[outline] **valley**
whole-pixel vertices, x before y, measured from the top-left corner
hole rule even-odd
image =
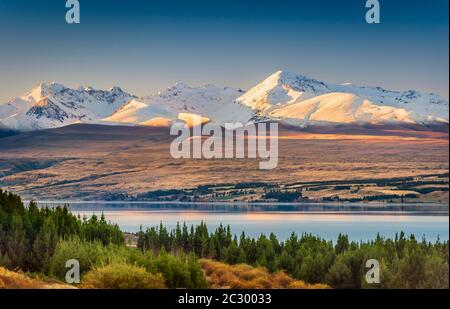
[[[18,193],[25,199],[48,200],[154,200],[175,199],[190,201],[273,201],[284,197],[276,196],[277,191],[302,194],[292,194],[288,199],[299,200],[306,198],[312,201],[341,200],[357,201],[371,199],[375,196],[384,196],[385,201],[398,201],[402,199],[411,202],[448,202],[448,133],[444,127],[439,130],[421,130],[405,127],[372,127],[342,126],[331,128],[315,128],[303,129],[281,126],[279,132],[279,166],[273,170],[260,170],[256,159],[227,159],[217,160],[195,159],[173,159],[170,154],[170,144],[173,138],[165,127],[127,126],[109,126],[78,124],[62,128],[27,132],[0,138],[0,187]]]
[[[91,87],[68,88],[59,83],[41,84],[24,95],[0,106],[0,187],[16,192],[26,199],[51,200],[155,200],[223,202],[422,202],[444,203],[448,201],[448,102],[436,94],[422,94],[413,90],[401,92],[350,84],[335,85],[287,71],[277,71],[247,91],[211,85],[196,87],[178,83],[155,94],[138,98],[116,86],[108,90],[97,90]],[[274,170],[259,170],[260,160],[246,158],[218,159],[190,156],[175,160],[170,153],[170,146],[175,137],[170,135],[170,126],[180,122],[189,127],[194,116],[200,118],[202,123],[210,123],[226,127],[231,124],[251,125],[263,122],[279,123],[278,154]],[[235,151],[228,146],[224,151]]]

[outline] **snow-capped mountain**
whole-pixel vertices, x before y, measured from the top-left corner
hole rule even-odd
[[[123,91],[118,87],[114,87],[107,91],[101,90],[96,90],[91,87],[81,87],[75,90],[53,82],[51,85],[41,84],[23,96],[12,100],[5,104],[0,105],[0,125],[15,130],[31,130],[60,127],[79,122],[94,122],[110,115],[125,103],[135,97]]]
[[[326,93],[331,91],[326,84],[304,76],[278,71],[257,85],[252,88],[236,100],[239,102],[250,107],[254,110],[267,114],[275,108],[286,105],[313,97],[317,95]]]
[[[243,91],[227,87],[225,88],[220,88],[213,85],[208,85],[200,87],[190,87],[181,83],[179,83],[157,94],[133,100],[126,104],[110,117],[103,120],[115,123],[132,123],[146,125],[155,125],[168,124],[178,120],[185,121],[188,116],[193,114],[199,115],[208,120],[219,124],[239,122],[246,123],[255,115],[253,110],[235,101],[236,99],[243,94]]]
[[[419,124],[440,123],[449,124],[449,103],[436,94],[422,94],[413,90],[402,92],[386,90],[379,87],[362,87],[349,84],[340,85],[322,82],[302,75],[286,72],[278,71],[246,92],[228,87],[222,88],[211,85],[193,87],[179,83],[156,94],[139,98],[127,93],[116,87],[106,91],[85,87],[74,90],[55,83],[48,85],[42,84],[25,95],[0,106],[0,128],[28,130],[59,127],[79,122],[113,124],[167,126],[178,120],[187,121],[194,114],[202,116],[202,121],[211,121],[219,124],[230,123],[245,123],[270,119],[302,127],[310,125],[384,123],[412,123]]]
[[[270,119],[302,127],[316,124],[325,125],[345,123],[363,124],[368,123],[411,123],[424,124],[437,122],[448,123],[448,102],[434,94],[421,94],[415,91],[398,92],[386,90],[379,87],[361,87],[350,84],[339,85],[322,82],[305,76],[282,71],[278,71],[245,93],[231,88],[220,88],[210,85],[196,88],[192,88],[184,84],[177,84],[157,94],[134,100],[125,105],[114,114],[103,120],[115,123],[130,123],[148,125],[167,125],[178,119],[185,118],[187,114],[197,114],[213,122],[221,124],[228,123],[258,121]]]
[[[352,123],[385,123],[400,122],[424,124],[434,122],[441,122],[448,123],[449,115],[449,109],[447,101],[435,94],[422,94],[415,91],[398,92],[388,90],[378,87],[361,87],[350,84],[337,85],[322,82],[300,75],[282,71],[278,71],[240,97],[237,101],[257,111],[260,116],[285,122],[295,125],[304,126],[314,124]]]

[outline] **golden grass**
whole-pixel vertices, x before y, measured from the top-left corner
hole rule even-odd
[[[294,279],[282,271],[271,274],[264,267],[254,267],[244,264],[231,265],[207,259],[201,259],[200,263],[204,272],[205,277],[208,283],[210,288],[217,289],[221,288],[240,289],[324,289],[331,288],[324,284],[308,284],[302,281]]]
[[[302,281],[294,279],[282,271],[271,274],[264,267],[253,267],[245,264],[231,265],[207,259],[201,259],[200,263],[207,281],[210,288],[217,289],[221,288],[238,289],[326,289],[331,288],[325,284],[308,284]],[[159,275],[155,275],[148,273],[143,269],[129,265],[129,269],[125,269],[123,265],[109,265],[109,266],[97,268],[86,275],[80,287],[89,289],[96,288],[166,288],[163,280]],[[0,267],[0,289],[72,289],[76,287],[55,281],[47,281],[31,278],[23,273],[10,271]]]
[[[50,282],[30,278],[23,273],[10,271],[4,268],[0,267],[0,289],[73,289],[74,287],[66,284],[54,281]]]

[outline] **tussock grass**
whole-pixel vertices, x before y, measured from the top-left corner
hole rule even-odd
[[[204,272],[205,277],[210,288],[251,289],[325,289],[330,287],[324,284],[308,284],[302,281],[294,279],[282,271],[279,271],[272,274],[268,272],[266,268],[260,267],[254,267],[244,264],[231,265],[207,259],[201,259],[200,263]]]
[[[0,289],[71,289],[75,287],[66,284],[54,281],[49,282],[37,279],[33,279],[21,272],[16,272],[10,271],[4,268],[0,267]]]
[[[81,288],[116,289],[162,289],[167,287],[161,274],[153,274],[147,271],[144,267],[140,267],[123,263],[115,263],[104,266],[95,268],[87,273],[84,277]]]

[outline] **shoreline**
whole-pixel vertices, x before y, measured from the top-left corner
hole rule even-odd
[[[37,201],[38,206],[43,207],[47,206],[68,205],[71,211],[144,211],[155,212],[214,213],[247,213],[285,213],[324,214],[372,214],[382,215],[386,214],[393,215],[424,215],[449,216],[449,205],[442,203],[338,203],[334,202],[324,203],[234,203],[212,202],[178,202],[174,201],[156,202],[147,201],[143,202],[78,201]]]
[[[428,205],[435,206],[449,206],[448,203],[418,202],[416,203],[409,202],[405,203],[375,202],[369,202],[365,203],[357,202],[237,202],[233,201],[227,202],[219,202],[215,201],[207,202],[208,201],[200,202],[172,201],[110,201],[100,200],[96,201],[72,200],[51,201],[41,200],[43,201],[36,200],[25,200],[22,202],[27,204],[31,201],[33,201],[39,204],[144,204],[155,205],[159,204],[172,205],[221,205],[228,206],[226,205],[239,206],[265,206],[263,205],[272,206],[270,205],[277,206],[277,205],[284,206],[300,206],[304,205],[319,206],[346,206],[350,205],[357,206],[422,206]]]

